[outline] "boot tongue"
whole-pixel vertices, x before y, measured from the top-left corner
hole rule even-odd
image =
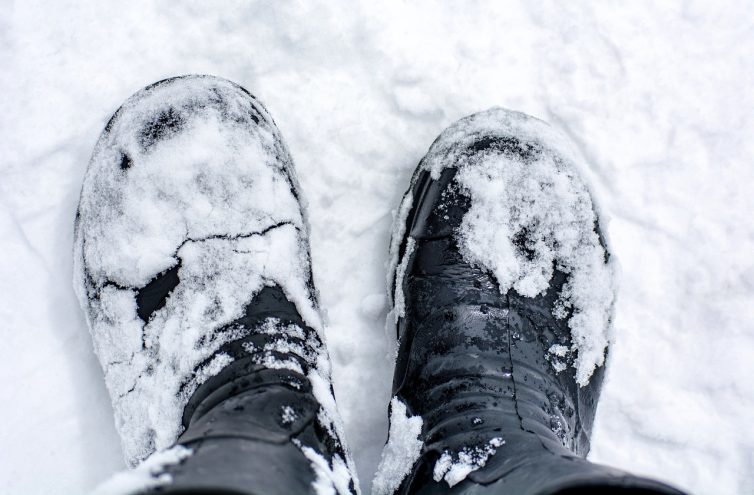
[[[201,384],[191,393],[183,412],[183,425],[185,429],[208,410],[231,397],[262,386],[279,385],[309,393],[311,387],[306,377],[323,345],[316,331],[306,325],[296,309],[279,286],[269,286],[262,289],[247,306],[242,317],[216,332],[236,335],[236,339],[230,339],[199,365],[197,372],[210,363],[218,356],[229,356],[231,362]]]

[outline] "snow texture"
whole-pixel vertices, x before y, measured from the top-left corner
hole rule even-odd
[[[415,240],[409,236],[406,243],[405,248],[404,255],[397,267],[394,284],[394,306],[392,310],[395,322],[397,323],[399,319],[405,315],[405,295],[403,291],[403,281],[405,277],[408,264],[415,248]],[[405,217],[401,223],[405,226]]]
[[[299,446],[306,457],[310,461],[316,476],[313,486],[317,495],[349,495],[353,492],[349,489],[352,478],[351,470],[347,464],[338,453],[334,455],[331,464],[320,454],[313,449],[299,444]]]
[[[92,333],[94,347],[103,368],[127,462],[132,467],[152,453],[170,447],[180,433],[183,408],[196,387],[231,362],[229,355],[219,354],[201,369],[196,369],[223,344],[248,334],[251,328],[222,328],[241,316],[254,295],[266,285],[280,285],[309,326],[321,331],[322,325],[307,282],[309,278],[307,229],[296,194],[291,159],[274,125],[262,106],[235,84],[217,78],[193,77],[158,84],[132,96],[110,121],[95,148],[83,185],[75,230],[74,283]],[[162,272],[177,266],[179,282],[164,304],[145,321],[137,314],[137,291]],[[268,367],[290,367],[268,355]]]
[[[548,350],[548,354],[546,357],[550,362],[554,370],[558,373],[565,371],[567,367],[565,363],[557,358],[565,358],[568,354],[570,349],[566,346],[556,344],[551,346]]]
[[[463,259],[490,271],[495,277],[502,295],[512,289],[526,297],[534,297],[547,291],[555,268],[568,274],[568,280],[561,292],[554,315],[562,319],[568,314],[577,383],[585,386],[595,368],[603,365],[611,325],[615,292],[613,263],[605,263],[606,253],[595,230],[598,221],[589,191],[578,172],[587,168],[568,138],[541,121],[518,112],[496,108],[458,120],[443,132],[432,145],[421,165],[437,180],[444,168],[457,168],[456,181],[472,202],[456,235]],[[414,245],[413,239],[409,238],[405,252],[396,270],[395,289],[395,320],[404,314],[403,276]],[[492,146],[482,151],[470,153],[468,148],[481,139],[507,143],[516,150]],[[412,200],[405,198],[396,219],[396,237],[405,227],[406,205]]]
[[[167,466],[179,464],[191,455],[191,449],[178,445],[152,455],[134,469],[117,473],[105,482],[96,487],[91,495],[133,495],[140,494],[147,490],[170,484],[172,478],[170,474],[164,472]]]
[[[566,133],[587,160],[586,176],[607,216],[611,250],[622,269],[607,376],[594,427],[590,459],[670,482],[699,495],[734,495],[754,490],[754,382],[746,377],[754,376],[754,226],[751,221],[754,142],[754,4],[744,0],[685,0],[618,2],[483,0],[462,7],[455,2],[336,0],[261,2],[46,1],[28,0],[5,3],[0,15],[0,314],[3,327],[0,355],[0,492],[10,495],[84,494],[124,466],[110,400],[85,322],[71,286],[72,224],[88,159],[108,118],[127,97],[151,82],[186,73],[212,73],[236,81],[257,96],[271,112],[293,155],[309,213],[314,277],[324,311],[335,393],[365,493],[388,435],[387,406],[391,397],[392,362],[386,357],[394,342],[385,338],[385,281],[392,216],[417,164],[437,136],[453,121],[480,110],[499,105],[534,115]]]
[[[282,406],[281,415],[281,420],[284,425],[291,424],[296,421],[297,417],[298,417],[294,409],[290,406]]]
[[[406,405],[397,397],[393,397],[390,403],[390,423],[388,440],[383,450],[378,468],[372,483],[372,494],[377,495],[391,495],[398,489],[402,481],[410,472],[421,452],[424,443],[420,438],[423,421],[421,416],[408,416]]]
[[[470,473],[479,469],[485,466],[488,459],[497,452],[497,448],[504,444],[504,440],[500,437],[495,437],[488,442],[488,444],[481,446],[467,446],[456,453],[445,451],[436,462],[433,471],[433,479],[437,482],[445,480],[450,488],[464,480]]]

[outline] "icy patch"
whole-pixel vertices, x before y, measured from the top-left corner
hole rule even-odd
[[[395,396],[390,402],[390,424],[388,440],[382,452],[381,459],[373,481],[373,494],[378,495],[389,495],[394,493],[399,487],[404,478],[408,475],[419,456],[423,445],[420,435],[423,423],[421,416],[408,416],[406,405]]]
[[[594,369],[603,364],[614,300],[613,265],[605,262],[606,254],[595,231],[597,220],[589,190],[577,172],[581,162],[567,139],[544,122],[520,113],[499,109],[492,109],[460,120],[444,131],[431,147],[422,163],[436,180],[444,168],[458,168],[456,179],[464,193],[471,198],[471,207],[463,219],[458,235],[460,251],[466,260],[489,270],[496,277],[502,295],[512,289],[525,297],[534,297],[546,292],[555,269],[569,274],[568,282],[563,288],[554,312],[555,317],[564,318],[572,311],[568,322],[576,357],[574,361],[577,383],[586,385]],[[490,143],[485,149],[469,149],[480,142]]]
[[[489,441],[487,445],[480,447],[465,447],[455,455],[448,451],[444,451],[440,457],[436,462],[433,471],[433,479],[437,482],[444,480],[452,487],[465,479],[468,474],[485,466],[489,457],[495,454],[497,450],[504,442],[501,437],[496,437]]]
[[[166,450],[152,455],[133,470],[121,472],[116,474],[100,485],[93,491],[91,495],[135,495],[169,484],[172,480],[172,476],[164,471],[167,466],[179,464],[191,455],[191,449],[178,445]]]

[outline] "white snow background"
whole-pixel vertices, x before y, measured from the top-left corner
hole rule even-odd
[[[83,175],[95,141],[113,111],[131,94],[153,81],[184,73],[209,73],[235,80],[261,99],[273,115],[292,152],[309,209],[315,279],[328,320],[327,335],[334,364],[334,387],[366,493],[387,434],[392,342],[385,334],[385,275],[391,218],[416,164],[439,133],[457,118],[496,105],[527,112],[563,129],[578,145],[591,167],[590,179],[612,221],[608,228],[623,274],[610,367],[598,413],[591,459],[668,481],[697,494],[754,493],[754,191],[754,4],[746,1],[519,2],[229,1],[196,2],[3,0],[0,4],[0,468],[1,494],[81,494],[124,467],[103,380],[71,282],[73,220]]]

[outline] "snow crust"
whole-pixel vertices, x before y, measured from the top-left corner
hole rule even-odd
[[[410,416],[407,412],[407,406],[397,397],[393,397],[390,403],[390,423],[388,440],[382,451],[381,459],[372,483],[372,494],[377,495],[391,495],[398,489],[402,481],[410,472],[421,453],[423,442],[420,438],[423,420],[420,416]]]
[[[229,355],[219,354],[197,371],[198,365],[225,343],[248,334],[251,329],[232,327],[219,331],[243,314],[245,306],[265,285],[280,285],[310,327],[322,332],[322,324],[307,282],[309,278],[307,228],[296,196],[290,158],[274,125],[260,105],[234,84],[216,78],[196,77],[172,81],[133,95],[116,114],[95,149],[82,189],[76,233],[75,276],[80,303],[87,313],[96,352],[103,367],[127,461],[133,466],[156,450],[168,448],[180,433],[183,408],[196,387],[232,361]],[[136,313],[137,290],[165,270],[178,265],[179,284],[146,323]],[[288,368],[304,373],[296,361],[277,362],[267,349],[260,359],[270,368]],[[326,351],[320,356],[310,356],[322,380],[330,380]],[[280,325],[270,320],[260,331],[275,332]],[[283,333],[301,333],[301,329],[278,329]],[[160,137],[154,135],[161,118]],[[332,406],[325,415],[338,413]]]
[[[432,145],[421,165],[437,180],[444,168],[457,167],[457,183],[472,201],[457,234],[461,253],[468,262],[484,267],[496,277],[502,295],[512,289],[525,297],[534,297],[547,291],[555,269],[568,273],[569,279],[561,292],[553,315],[559,318],[569,317],[577,383],[585,386],[595,368],[604,364],[605,352],[608,345],[615,293],[613,264],[605,262],[606,253],[595,230],[598,220],[589,190],[578,172],[585,168],[579,155],[566,137],[542,121],[518,112],[495,108],[459,120],[443,132]],[[493,146],[481,151],[469,151],[469,147],[481,139],[507,141],[514,149]],[[395,287],[402,286],[402,273],[399,266]],[[396,296],[396,306],[403,303],[401,294]],[[409,256],[405,255],[400,264],[404,264]]]
[[[192,454],[192,450],[179,444],[166,450],[153,454],[134,469],[118,473],[95,488],[91,495],[134,495],[142,493],[147,490],[170,484],[172,478],[170,474],[163,472],[167,466],[179,464]]]

